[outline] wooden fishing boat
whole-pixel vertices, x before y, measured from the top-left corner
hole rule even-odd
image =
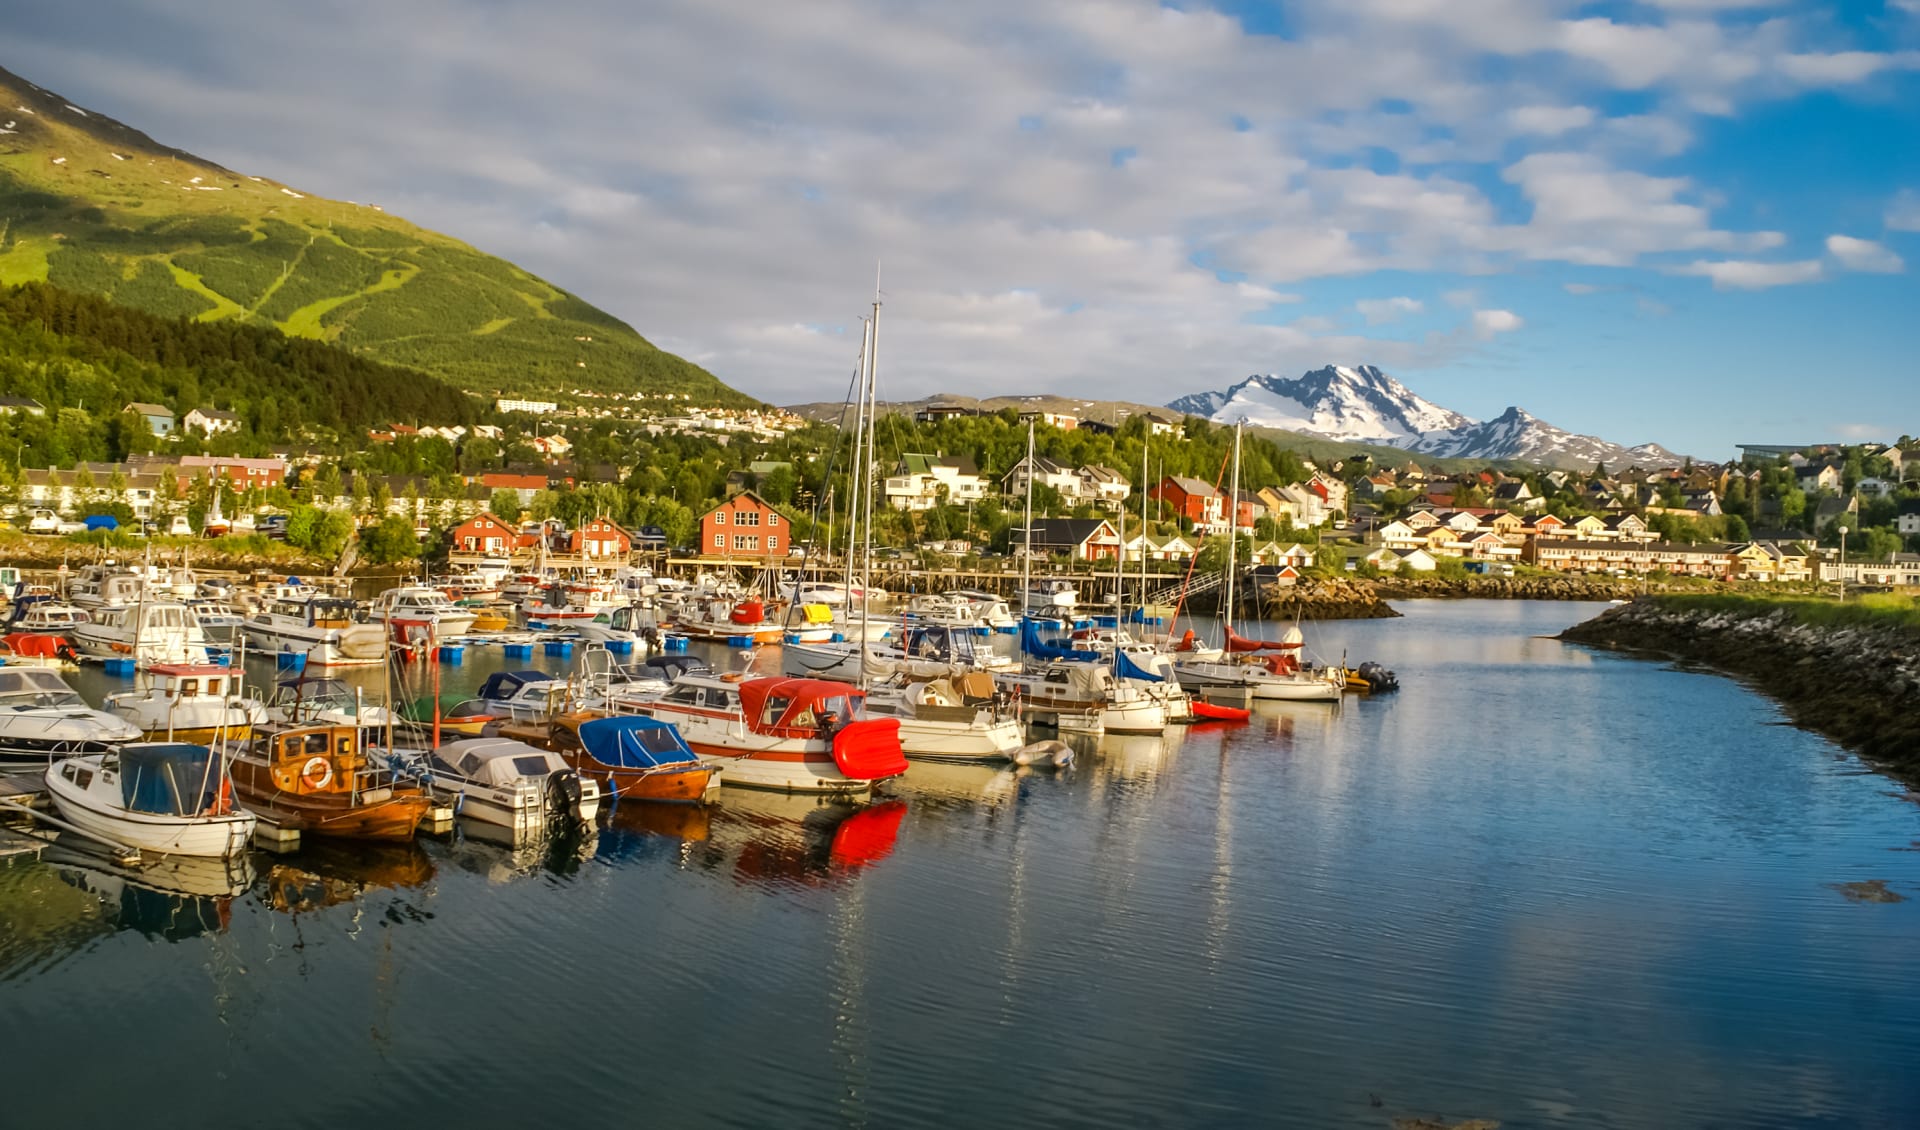
[[[596,782],[613,799],[697,803],[719,784],[720,768],[699,759],[672,725],[651,717],[584,711],[559,715],[547,723],[517,724],[502,727],[501,734],[556,753],[583,776]]]
[[[267,711],[260,701],[243,696],[241,669],[210,664],[155,664],[145,673],[149,683],[144,689],[106,696],[105,709],[138,727],[146,739],[206,744],[229,739],[242,742],[251,736],[253,725],[266,721]]]
[[[362,743],[362,731],[350,724],[280,725],[271,723],[256,727],[251,741],[236,744],[231,774],[242,805],[278,825],[314,835],[373,840],[409,840],[433,803],[422,782],[402,775],[368,757]]]

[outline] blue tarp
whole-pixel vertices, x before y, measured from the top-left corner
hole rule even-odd
[[[617,768],[646,769],[692,761],[696,758],[672,725],[649,717],[637,716],[619,716],[583,722],[578,733],[586,752],[600,763]]]
[[[1041,638],[1038,632],[1039,622],[1032,618],[1023,618],[1021,624],[1021,645],[1026,653],[1041,659],[1073,661],[1098,661],[1102,658],[1097,652],[1076,650]]]
[[[111,515],[94,515],[85,517],[84,522],[87,531],[104,530],[117,530],[119,523],[118,519]]]
[[[1164,682],[1164,677],[1146,671],[1133,662],[1127,652],[1121,651],[1116,655],[1116,673],[1122,678],[1150,682]]]
[[[530,683],[551,681],[553,676],[544,672],[533,670],[497,671],[490,675],[478,692],[478,697],[492,701],[502,701],[512,698],[522,688]]]
[[[192,815],[205,811],[214,799],[219,776],[209,768],[211,753],[207,747],[183,743],[151,743],[125,746],[120,753],[123,804],[131,811],[164,815]]]

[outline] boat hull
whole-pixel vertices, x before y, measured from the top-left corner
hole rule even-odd
[[[220,816],[171,817],[105,808],[88,795],[50,769],[45,778],[55,807],[62,818],[84,832],[120,844],[163,854],[225,859],[244,852],[257,822],[252,814],[240,811]]]
[[[387,795],[375,800],[355,799],[349,794],[328,793],[296,794],[283,791],[274,783],[271,770],[265,765],[244,756],[232,762],[232,773],[237,799],[247,809],[279,826],[318,836],[379,841],[411,841],[420,822],[432,808],[432,799],[422,793],[385,791]]]
[[[561,752],[561,757],[583,776],[595,780],[605,794],[620,800],[674,803],[700,803],[709,790],[718,786],[723,775],[719,768],[705,761],[676,764],[645,770],[610,766],[577,752]]]

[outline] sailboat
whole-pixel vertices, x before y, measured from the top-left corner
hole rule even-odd
[[[1215,659],[1192,658],[1175,662],[1175,671],[1182,686],[1192,690],[1219,688],[1242,690],[1262,700],[1339,702],[1346,680],[1303,669],[1295,653],[1303,646],[1304,640],[1260,641],[1238,636],[1232,625],[1235,590],[1240,458],[1242,425],[1236,421],[1232,462],[1232,483],[1227,524],[1227,556],[1221,610],[1221,620],[1227,654]],[[1267,650],[1279,652],[1260,662],[1253,653]]]

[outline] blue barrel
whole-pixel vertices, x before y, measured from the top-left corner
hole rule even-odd
[[[607,650],[612,653],[622,655],[630,654],[633,650],[632,640],[614,639],[606,642]]]
[[[549,656],[562,657],[569,656],[573,649],[573,643],[569,641],[549,641],[544,644],[545,654]]]
[[[307,663],[308,655],[304,652],[296,652],[284,651],[276,654],[276,667],[281,670],[303,670]]]
[[[508,657],[531,657],[534,646],[530,643],[508,643],[503,646],[504,654]]]
[[[137,664],[134,659],[126,658],[107,659],[103,665],[107,674],[119,677],[132,677],[136,672]]]
[[[438,648],[439,658],[441,662],[452,665],[457,665],[462,663],[464,655],[464,646],[456,645],[443,645]]]

